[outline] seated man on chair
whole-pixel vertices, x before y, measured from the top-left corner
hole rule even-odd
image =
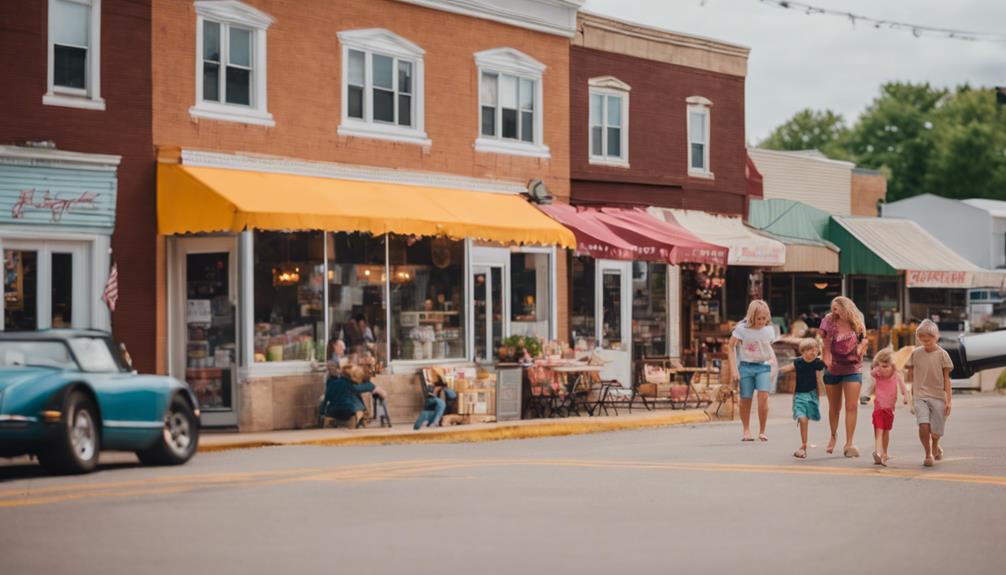
[[[335,364],[329,364],[329,377],[326,382],[326,386],[324,415],[335,420],[336,425],[346,425],[352,428],[357,426],[363,419],[365,408],[362,398],[362,394],[370,392],[386,401],[386,392],[366,379],[366,374],[364,368],[358,365],[340,371]]]

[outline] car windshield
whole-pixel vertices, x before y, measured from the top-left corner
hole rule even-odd
[[[11,341],[0,341],[0,366],[39,366],[63,369],[78,369],[65,343],[61,341]]]
[[[119,372],[123,370],[112,351],[109,339],[100,337],[75,337],[67,340],[79,364],[82,371],[91,372]]]

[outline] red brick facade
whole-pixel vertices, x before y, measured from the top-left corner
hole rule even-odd
[[[118,265],[119,289],[118,307],[112,318],[114,336],[127,344],[136,366],[140,371],[153,371],[155,367],[156,302],[155,295],[155,256],[156,220],[154,193],[154,159],[151,123],[151,8],[149,0],[101,0],[101,94],[107,108],[103,111],[43,105],[42,98],[47,89],[48,27],[48,0],[18,0],[0,3],[0,59],[3,63],[3,88],[0,92],[0,110],[4,111],[0,125],[0,144],[22,144],[30,140],[52,140],[58,149],[77,152],[118,155],[122,157],[118,172],[117,221],[112,240],[113,256]]]
[[[744,78],[573,45],[570,56],[571,200],[576,203],[634,204],[693,209],[732,214],[743,214],[746,204],[745,175]],[[631,87],[629,99],[629,168],[593,165],[589,163],[589,79],[603,76],[613,76]],[[704,97],[712,102],[710,120],[710,170],[716,176],[712,179],[689,177],[687,167],[686,99],[693,96]]]

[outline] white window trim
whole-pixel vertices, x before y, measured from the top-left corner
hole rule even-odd
[[[629,94],[632,87],[612,76],[603,77],[591,78],[588,82],[588,150],[589,164],[614,167],[629,168]],[[621,114],[622,118],[620,138],[621,156],[617,158],[605,155],[598,156],[593,154],[593,143],[592,126],[590,122],[590,110],[591,100],[593,95],[622,97]],[[605,140],[602,144],[602,148],[606,147],[606,121],[607,112],[606,107],[602,112],[602,136]]]
[[[47,69],[47,90],[42,99],[44,105],[67,107],[102,111],[106,109],[105,101],[100,96],[101,80],[100,76],[101,14],[101,0],[67,0],[74,3],[90,6],[90,24],[85,83],[85,90],[55,86],[54,81],[54,61],[55,53],[54,46],[55,30],[54,13],[55,0],[48,0]]]
[[[706,98],[699,96],[693,96],[686,99],[687,104],[686,119],[687,163],[687,172],[690,177],[709,179],[715,179],[714,174],[710,168],[711,130],[711,112],[712,102]],[[691,115],[694,111],[705,115],[704,169],[697,169],[692,166]]]
[[[543,74],[547,66],[515,48],[497,48],[475,53],[477,79],[476,83],[477,97],[476,122],[477,138],[474,144],[475,151],[550,159],[550,147],[544,144]],[[534,81],[535,86],[534,103],[534,142],[524,142],[505,139],[499,136],[486,136],[481,134],[481,80],[484,73],[506,74]]]
[[[195,76],[196,83],[195,105],[189,108],[190,117],[242,123],[272,127],[275,123],[273,116],[267,109],[267,30],[274,20],[271,16],[237,0],[197,0],[194,4],[197,16],[195,29],[196,33]],[[252,29],[253,82],[250,106],[203,101],[203,75],[202,66],[204,21],[218,22],[223,27],[232,25]],[[221,63],[221,73],[225,73],[226,63]],[[225,36],[221,34],[222,44]]]
[[[425,131],[424,78],[424,50],[410,41],[386,29],[373,28],[338,32],[338,36],[341,47],[341,122],[337,131],[338,135],[372,138],[431,147],[432,142]],[[409,61],[413,64],[413,86],[412,90],[414,127],[406,127],[348,117],[348,66],[350,49],[366,53],[364,97],[366,116],[372,115],[372,98],[368,98],[372,88],[370,63],[373,54]]]

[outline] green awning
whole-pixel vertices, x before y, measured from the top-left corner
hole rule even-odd
[[[797,201],[781,199],[757,200],[753,199],[749,203],[748,223],[757,230],[769,233],[787,243],[804,243],[835,247],[827,239],[830,216],[827,212]]]
[[[898,271],[879,256],[871,249],[835,219],[831,219],[829,223],[827,238],[840,248],[840,273],[844,274],[861,275],[898,276]]]

